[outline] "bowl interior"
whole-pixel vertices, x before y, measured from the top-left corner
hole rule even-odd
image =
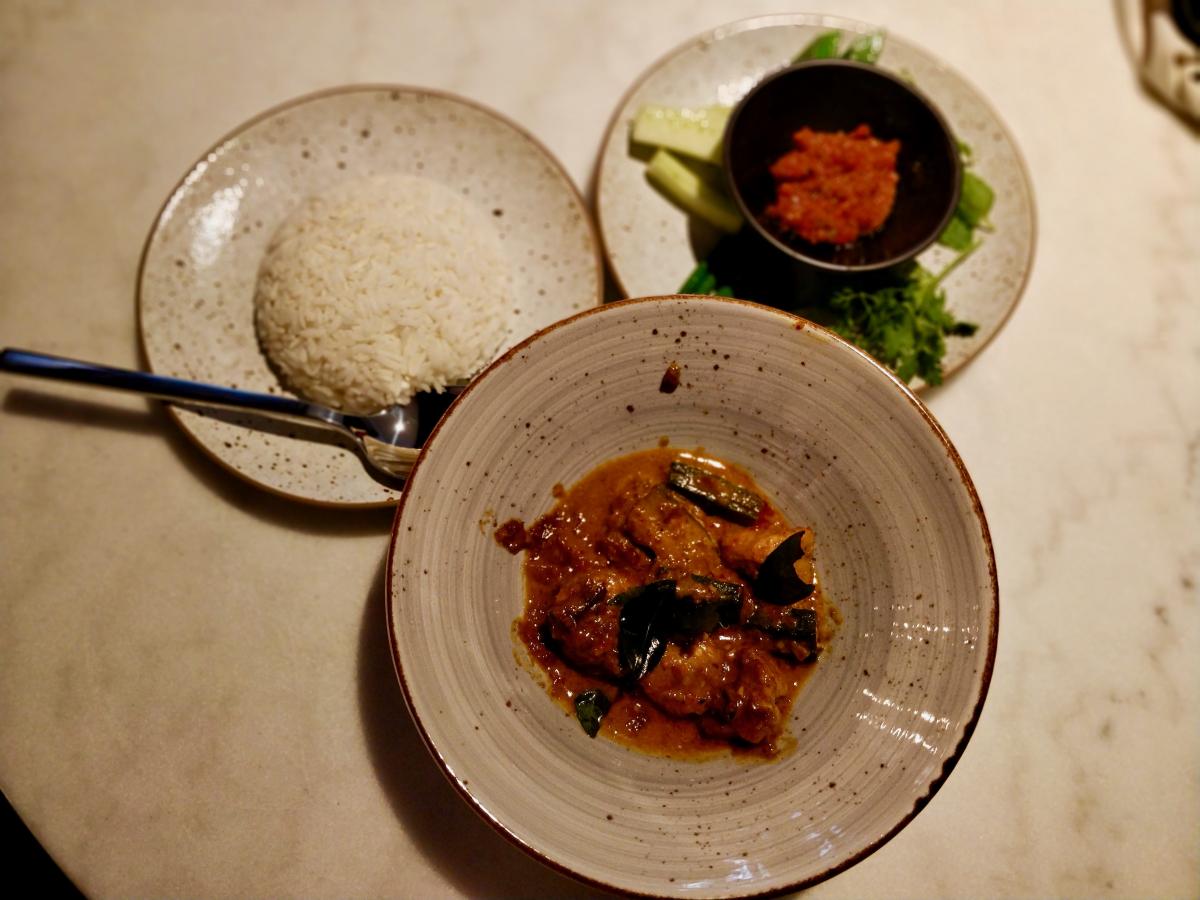
[[[735,301],[673,296],[614,304],[549,327],[490,368],[454,403],[422,451],[396,515],[389,567],[390,636],[402,687],[422,734],[453,783],[487,820],[531,853],[584,879],[622,890],[671,896],[730,897],[794,887],[823,879],[867,855],[917,812],[953,765],[971,732],[986,690],[995,648],[996,586],[990,543],[977,499],[954,451],[918,401],[868,358],[829,333],[775,310]],[[588,739],[572,716],[551,701],[512,638],[512,624],[523,608],[522,559],[503,550],[492,536],[497,524],[516,517],[528,524],[552,506],[554,484],[569,485],[606,458],[654,446],[664,437],[680,448],[701,448],[747,468],[793,521],[816,529],[818,574],[846,621],[800,695],[789,724],[798,746],[782,759],[759,765],[732,758],[690,762],[641,755],[604,738]],[[659,391],[662,373],[673,360],[683,368],[675,393]]]
[[[725,169],[733,194],[748,222],[770,243],[793,257],[822,267],[868,269],[890,266],[911,257],[934,241],[948,222],[957,203],[962,172],[954,139],[940,114],[922,95],[894,76],[872,66],[844,61],[818,61],[798,64],[764,79],[746,96],[733,113],[726,134]],[[759,220],[763,210],[774,198],[774,183],[768,167],[791,148],[791,134],[806,126],[818,131],[850,131],[864,122],[879,139],[901,141],[897,165],[899,179],[893,211],[881,229],[848,245],[814,244],[782,236]]]

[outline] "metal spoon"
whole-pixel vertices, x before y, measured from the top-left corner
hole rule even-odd
[[[372,469],[393,482],[406,477],[412,466],[412,456],[401,452],[417,447],[418,419],[415,402],[390,407],[374,414],[363,416],[343,413],[321,405],[294,398],[251,392],[138,371],[112,367],[14,348],[0,350],[0,370],[33,376],[128,391],[197,407],[250,412],[276,420],[313,425],[351,437]],[[447,385],[447,391],[458,394],[465,386],[465,382]]]

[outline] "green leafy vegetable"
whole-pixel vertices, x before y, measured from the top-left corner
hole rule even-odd
[[[839,58],[872,64],[877,61],[882,52],[885,40],[885,31],[878,30],[856,36],[846,49],[839,53],[839,49],[843,34],[840,30],[831,30],[818,35],[792,59],[792,64],[812,60]]]
[[[842,54],[842,58],[869,64],[873,64],[877,61],[883,50],[885,38],[883,30],[879,30],[858,36]]]
[[[940,285],[951,271],[973,252],[977,244],[973,244],[936,276],[916,263],[901,283],[871,290],[844,286],[830,298],[830,307],[838,317],[832,329],[894,370],[900,379],[906,382],[917,376],[933,386],[942,382],[941,360],[945,352],[945,335],[970,336],[978,328],[974,324],[958,321],[945,310],[945,291]]]
[[[975,229],[991,230],[986,218],[995,201],[995,192],[980,176],[966,168],[971,164],[972,154],[970,146],[958,139],[959,154],[964,168],[959,199],[952,219],[939,237],[938,242],[954,250],[965,251],[975,243]]]
[[[880,281],[849,280],[825,294],[805,296],[801,307],[782,279],[769,277],[775,270],[756,256],[754,246],[734,238],[725,238],[700,265],[707,284],[733,282],[730,294],[783,308],[830,328],[861,347],[907,382],[919,377],[932,386],[940,383],[947,336],[969,336],[977,331],[976,325],[959,321],[946,310],[946,277],[979,246],[977,230],[955,215],[941,240],[959,255],[937,276],[915,262]]]
[[[701,260],[695,268],[689,275],[679,289],[679,293],[688,294],[692,294],[699,293],[699,289],[709,275],[709,268],[707,260]]]
[[[973,243],[973,227],[956,213],[952,218],[938,239],[939,243],[958,251],[966,251]]]
[[[611,707],[611,701],[603,692],[596,690],[587,690],[577,695],[574,702],[577,719],[584,730],[589,736],[594,738],[598,732],[603,719]]]
[[[810,60],[836,58],[841,38],[841,31],[834,30],[823,33],[814,39],[793,58],[792,62],[797,63]]]
[[[995,198],[994,190],[981,178],[971,171],[964,171],[959,202],[956,213],[964,219],[969,226],[976,227],[984,222],[993,205]]]
[[[719,285],[716,277],[710,270],[708,260],[702,260],[691,273],[677,292],[685,294],[708,294],[731,297],[735,296],[733,289],[727,285]]]

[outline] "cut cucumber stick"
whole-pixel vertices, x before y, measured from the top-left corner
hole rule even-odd
[[[688,212],[706,221],[725,232],[733,233],[739,230],[743,223],[741,214],[727,195],[707,182],[669,151],[660,148],[655,152],[646,169],[647,178],[672,201]]]
[[[719,165],[722,159],[724,131],[731,111],[728,107],[716,106],[693,108],[675,108],[648,104],[640,109],[633,123],[631,138],[634,142],[664,148],[692,158]]]

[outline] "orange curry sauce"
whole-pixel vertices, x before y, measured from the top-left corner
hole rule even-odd
[[[760,604],[751,587],[758,563],[787,536],[796,532],[742,470],[709,457],[661,447],[607,461],[566,492],[556,485],[554,508],[527,528],[515,519],[496,528],[495,539],[513,554],[524,550],[525,610],[514,624],[514,634],[547,677],[549,693],[574,717],[573,701],[582,691],[601,690],[612,703],[599,731],[623,744],[654,754],[695,759],[729,751],[771,759],[796,742],[785,730],[789,712],[818,652],[831,639],[840,617],[819,590],[789,607]],[[689,578],[695,575],[742,587],[736,621],[685,639],[672,638],[657,665],[635,683],[623,671],[618,647],[622,593],[661,578]],[[738,522],[703,508],[666,486],[672,461],[699,466],[757,494],[764,502],[754,522]],[[800,606],[817,612],[816,648],[747,625],[756,608],[769,617]]]
[[[847,244],[878,230],[890,215],[895,199],[898,180],[896,165],[900,147],[899,140],[883,141],[873,136],[868,125],[862,124],[850,132],[818,132],[806,127],[792,134],[793,149],[779,158],[769,167],[776,184],[776,200],[765,209],[765,218],[781,232],[793,234],[811,243]]]

